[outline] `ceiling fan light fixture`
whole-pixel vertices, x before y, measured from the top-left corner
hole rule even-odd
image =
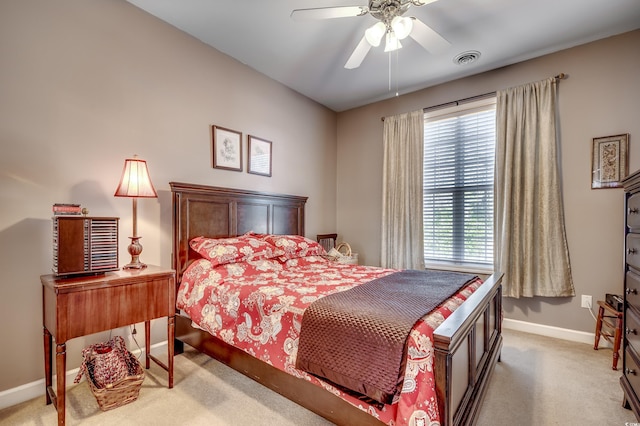
[[[394,32],[395,31],[388,31],[386,34],[386,42],[384,52],[391,52],[399,49],[402,48],[400,41]]]
[[[407,17],[395,16],[391,22],[391,27],[396,36],[399,41],[409,36],[412,30],[413,26],[413,20]]]
[[[365,37],[367,41],[371,46],[375,47],[379,46],[384,35],[386,31],[386,27],[383,22],[379,22],[368,28],[365,32]]]

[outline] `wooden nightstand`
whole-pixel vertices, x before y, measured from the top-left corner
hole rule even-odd
[[[73,338],[138,323],[145,322],[145,342],[146,368],[148,369],[152,360],[168,371],[168,387],[173,388],[173,368],[175,321],[175,271],[154,266],[149,266],[141,270],[123,270],[92,276],[61,278],[54,275],[44,275],[40,277],[43,287],[43,308],[46,404],[54,403],[58,413],[58,425],[65,425],[65,406],[66,342]],[[150,354],[150,320],[168,316],[168,365],[164,364]],[[56,341],[56,361],[57,381],[55,391],[52,385],[52,338]]]

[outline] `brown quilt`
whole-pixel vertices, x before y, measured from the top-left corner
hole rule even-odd
[[[342,292],[326,296],[312,303],[305,311],[302,322],[296,363],[296,367],[385,404],[389,404],[401,390],[406,360],[405,345],[411,330],[416,322],[458,291],[477,276],[452,272],[407,270],[394,273]]]

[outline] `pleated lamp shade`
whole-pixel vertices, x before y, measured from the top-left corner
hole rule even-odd
[[[134,157],[125,160],[124,168],[120,182],[115,192],[114,196],[121,197],[130,197],[157,198],[157,193],[151,181],[148,170],[146,161]]]
[[[131,262],[123,267],[125,269],[141,269],[146,267],[145,263],[140,262],[139,257],[143,249],[139,241],[141,237],[137,233],[137,198],[157,198],[157,194],[153,185],[151,182],[146,162],[134,156],[134,158],[126,159],[121,179],[114,196],[119,197],[127,197],[132,198],[133,214],[133,236],[129,237],[132,243],[128,246],[128,251],[132,257]]]

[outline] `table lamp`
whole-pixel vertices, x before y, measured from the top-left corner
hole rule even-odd
[[[143,248],[139,241],[141,237],[137,235],[137,198],[157,198],[157,194],[150,179],[146,162],[138,158],[135,154],[134,157],[125,160],[124,168],[120,182],[115,192],[114,196],[119,197],[128,197],[132,198],[133,206],[133,236],[128,238],[132,239],[127,251],[131,254],[131,262],[123,267],[123,269],[142,269],[147,266],[139,261],[139,257]]]

